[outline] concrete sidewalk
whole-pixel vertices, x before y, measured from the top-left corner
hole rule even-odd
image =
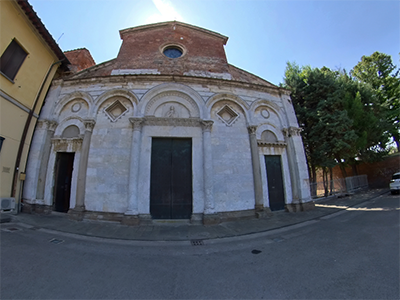
[[[323,199],[316,201],[316,208],[311,211],[292,213],[282,211],[273,213],[273,216],[267,218],[243,220],[222,223],[217,225],[208,226],[188,224],[186,221],[176,221],[172,220],[150,225],[138,226],[128,226],[118,223],[102,221],[88,221],[90,220],[78,221],[70,220],[65,213],[53,213],[49,215],[42,215],[21,213],[17,215],[8,215],[2,214],[2,219],[10,218],[9,222],[1,224],[2,227],[11,227],[19,224],[32,229],[43,229],[78,235],[110,239],[125,240],[148,241],[184,241],[205,240],[227,238],[246,236],[292,226],[317,219],[343,210],[347,207],[352,207],[369,200],[388,193],[389,189],[376,189],[363,191],[352,195],[341,198],[334,197]]]

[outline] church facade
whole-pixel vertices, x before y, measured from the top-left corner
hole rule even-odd
[[[288,91],[229,64],[223,50],[228,38],[212,31],[175,21],[120,30],[122,45],[117,58],[91,67],[53,82],[42,109],[31,147],[23,196],[25,211],[65,212],[75,219],[93,219],[114,220],[130,225],[151,223],[157,219],[187,219],[194,223],[212,224],[238,218],[263,217],[278,210],[299,211],[313,208],[309,188],[308,173],[300,131]]]

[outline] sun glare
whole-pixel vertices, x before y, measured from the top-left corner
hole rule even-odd
[[[153,14],[149,16],[146,20],[146,23],[153,23],[167,21],[171,21],[175,20],[179,21],[183,21],[183,19],[181,15],[176,11],[171,2],[172,1],[166,0],[152,0],[153,4],[154,4],[158,11],[158,13]]]

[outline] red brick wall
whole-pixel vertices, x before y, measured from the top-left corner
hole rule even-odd
[[[75,68],[74,72],[77,72],[95,65],[95,62],[92,57],[90,53],[87,49],[83,48],[82,49],[78,49],[70,51],[64,52],[65,55],[71,63]]]
[[[400,153],[396,153],[386,157],[383,161],[372,163],[360,163],[357,167],[358,175],[367,175],[370,188],[386,188],[389,186],[389,182],[393,174],[393,173],[400,172]],[[339,166],[333,167],[333,178],[343,178],[343,176]],[[347,176],[354,176],[357,174],[353,174],[352,168],[348,167],[346,170]],[[318,181],[322,181],[322,173],[317,175],[319,177]]]
[[[204,30],[200,30],[192,27],[184,26],[178,23],[170,22],[165,24],[152,27],[147,27],[142,30],[135,28],[121,31],[121,37],[123,41],[116,63],[116,68],[123,69],[156,69],[163,74],[181,74],[192,70],[205,71],[217,73],[228,73],[229,69],[224,49],[224,45],[228,39],[218,34],[212,34],[208,33]],[[174,44],[182,46],[187,52],[186,55],[176,59],[172,59],[162,55],[161,48],[167,44]]]

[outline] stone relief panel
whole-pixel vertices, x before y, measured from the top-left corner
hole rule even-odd
[[[245,115],[243,110],[240,106],[233,102],[228,100],[222,100],[224,101],[219,101],[214,104],[211,109],[211,117],[216,121],[214,125],[222,125],[230,127],[235,126],[246,125]]]
[[[198,106],[196,102],[191,98],[185,94],[175,91],[169,92],[164,92],[156,96],[149,101],[146,106],[145,111],[145,116],[166,117],[180,118],[199,117],[200,115],[200,111]]]
[[[129,99],[123,97],[117,96],[116,97],[112,97],[103,102],[98,109],[97,113],[96,122],[96,128],[99,120],[102,127],[103,126],[110,126],[110,124],[118,124],[120,125],[111,125],[114,126],[122,126],[119,123],[129,124],[129,117],[133,116],[133,108],[132,104]]]
[[[278,115],[274,110],[267,106],[260,106],[258,107],[257,107],[254,114],[254,118],[257,123],[265,123],[267,122],[273,124],[278,127],[281,128],[282,126],[281,121]]]
[[[170,101],[172,102],[166,102],[158,106],[155,111],[154,114],[155,117],[176,118],[189,118],[191,117],[189,109],[185,106],[178,102],[174,102]]]
[[[216,113],[220,120],[228,126],[230,126],[239,118],[239,114],[232,108],[229,105],[225,105]]]
[[[87,102],[81,99],[74,99],[66,104],[62,109],[58,118],[59,120],[63,120],[67,118],[72,116],[75,117],[86,118],[88,117],[89,109]]]
[[[126,113],[128,112],[128,109],[118,100],[117,100],[105,108],[104,107],[104,112],[111,122],[115,122],[119,119]]]

